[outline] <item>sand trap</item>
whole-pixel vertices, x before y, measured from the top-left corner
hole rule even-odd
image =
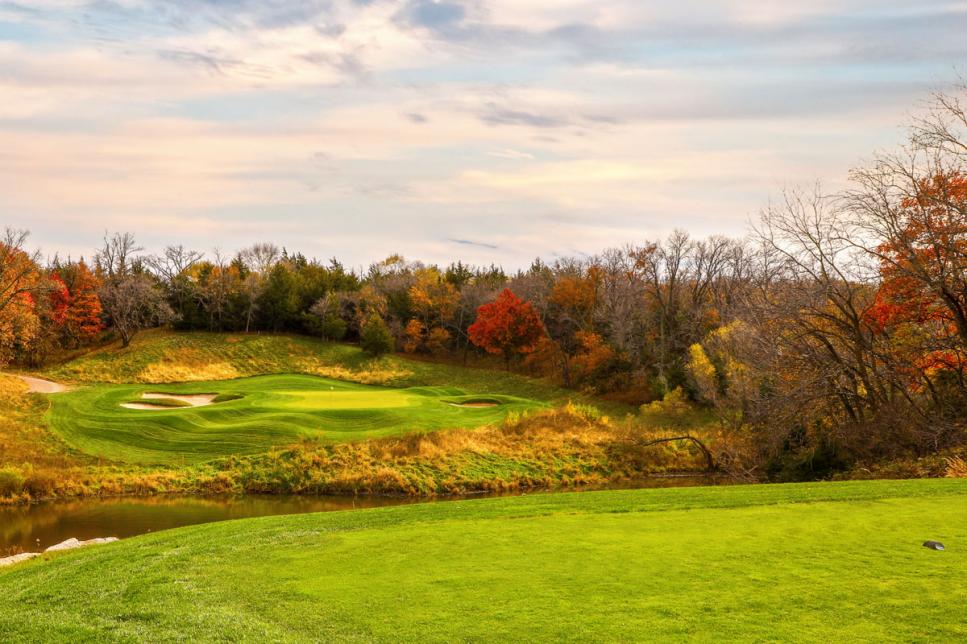
[[[51,394],[64,392],[68,390],[67,386],[47,380],[26,376],[17,376],[28,385],[28,392]]]
[[[185,395],[161,393],[146,393],[142,394],[142,399],[172,399],[181,401],[187,403],[193,407],[198,407],[212,404],[218,394],[199,394]]]
[[[495,407],[499,405],[499,403],[493,402],[470,402],[468,403],[449,403],[451,406],[467,408],[488,408]]]
[[[218,394],[199,394],[185,395],[161,393],[143,393],[141,397],[146,400],[169,399],[177,400],[186,403],[191,407],[200,407],[212,404]],[[159,410],[168,410],[183,409],[186,407],[172,407],[147,403],[122,403],[121,407],[129,409],[158,411]]]

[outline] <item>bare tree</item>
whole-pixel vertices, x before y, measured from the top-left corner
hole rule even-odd
[[[134,254],[143,251],[143,247],[137,245],[133,234],[126,232],[111,235],[105,234],[102,247],[95,255],[95,264],[109,280],[126,277],[133,267]]]
[[[597,324],[603,329],[610,344],[636,365],[640,362],[640,358],[644,337],[641,305],[644,299],[644,286],[640,275],[628,249],[609,249],[593,260],[601,273],[600,301]]]
[[[656,336],[654,361],[657,378],[662,387],[667,390],[684,379],[684,359],[689,346],[703,337],[712,321],[705,319],[716,299],[716,291],[729,268],[734,266],[736,242],[722,237],[713,237],[703,241],[694,241],[684,231],[675,231],[665,241],[650,243],[631,250],[630,255],[641,278],[644,288],[646,310],[651,313],[651,322]]]
[[[187,249],[182,245],[166,247],[162,255],[151,255],[145,259],[145,263],[164,281],[169,284],[174,283],[177,278],[186,274],[193,267],[204,258],[204,253]]]
[[[967,78],[963,78],[949,91],[939,91],[934,94],[924,116],[915,119],[912,126],[911,141],[915,147],[924,150],[936,150],[945,155],[967,159]]]
[[[894,361],[889,350],[890,338],[874,329],[866,314],[874,301],[879,278],[862,253],[844,234],[844,213],[817,188],[811,193],[790,191],[763,213],[755,234],[766,256],[762,264],[770,267],[750,299],[743,315],[742,363],[760,374],[765,395],[755,401],[750,421],[762,431],[762,444],[775,453],[787,449],[796,432],[819,433],[809,444],[833,443],[857,455],[890,446],[897,449],[915,445],[943,429],[931,425],[929,411],[911,392],[908,371]]]
[[[113,327],[118,333],[122,341],[122,346],[127,347],[135,335],[142,329],[165,324],[173,320],[176,315],[149,276],[141,274],[133,274],[105,283],[99,294],[103,308],[109,316]]]
[[[251,271],[260,275],[265,275],[279,260],[281,256],[280,249],[274,244],[267,242],[262,242],[253,245],[240,253],[243,260]]]

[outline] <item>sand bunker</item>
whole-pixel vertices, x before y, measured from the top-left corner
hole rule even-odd
[[[479,402],[455,403],[448,403],[452,406],[466,408],[488,408],[495,407],[500,404],[496,402],[478,401]]]
[[[187,407],[200,407],[213,404],[217,394],[194,394],[186,395],[162,393],[143,393],[141,397],[146,400],[176,400],[185,403]],[[177,407],[158,404],[133,402],[120,404],[123,408],[141,410],[166,410],[181,409],[186,407]]]
[[[50,381],[27,376],[17,376],[28,385],[28,391],[31,392],[48,394],[65,392],[69,389],[64,385]]]

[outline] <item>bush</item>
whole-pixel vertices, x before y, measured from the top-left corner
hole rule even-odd
[[[18,470],[13,468],[7,467],[0,470],[0,497],[7,496],[7,497],[19,494],[23,491],[25,479],[22,473]]]
[[[33,499],[41,499],[53,496],[60,482],[57,470],[47,469],[49,468],[41,469],[33,468],[25,478],[23,486],[23,491],[28,492]]]
[[[373,356],[377,357],[390,352],[394,349],[394,342],[393,337],[383,319],[377,315],[371,315],[366,321],[361,331],[360,338],[360,342],[362,349]]]
[[[584,404],[576,404],[570,401],[565,405],[564,410],[569,416],[583,420],[587,422],[597,422],[602,420],[603,418],[599,410],[595,406]]]
[[[344,339],[348,330],[346,322],[336,315],[329,315],[322,322],[321,329],[323,337],[330,340],[337,341]]]

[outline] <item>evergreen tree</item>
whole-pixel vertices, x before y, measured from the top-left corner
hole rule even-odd
[[[394,342],[393,337],[383,318],[377,315],[370,315],[367,319],[361,331],[360,341],[363,350],[375,357],[391,352],[394,348]]]

